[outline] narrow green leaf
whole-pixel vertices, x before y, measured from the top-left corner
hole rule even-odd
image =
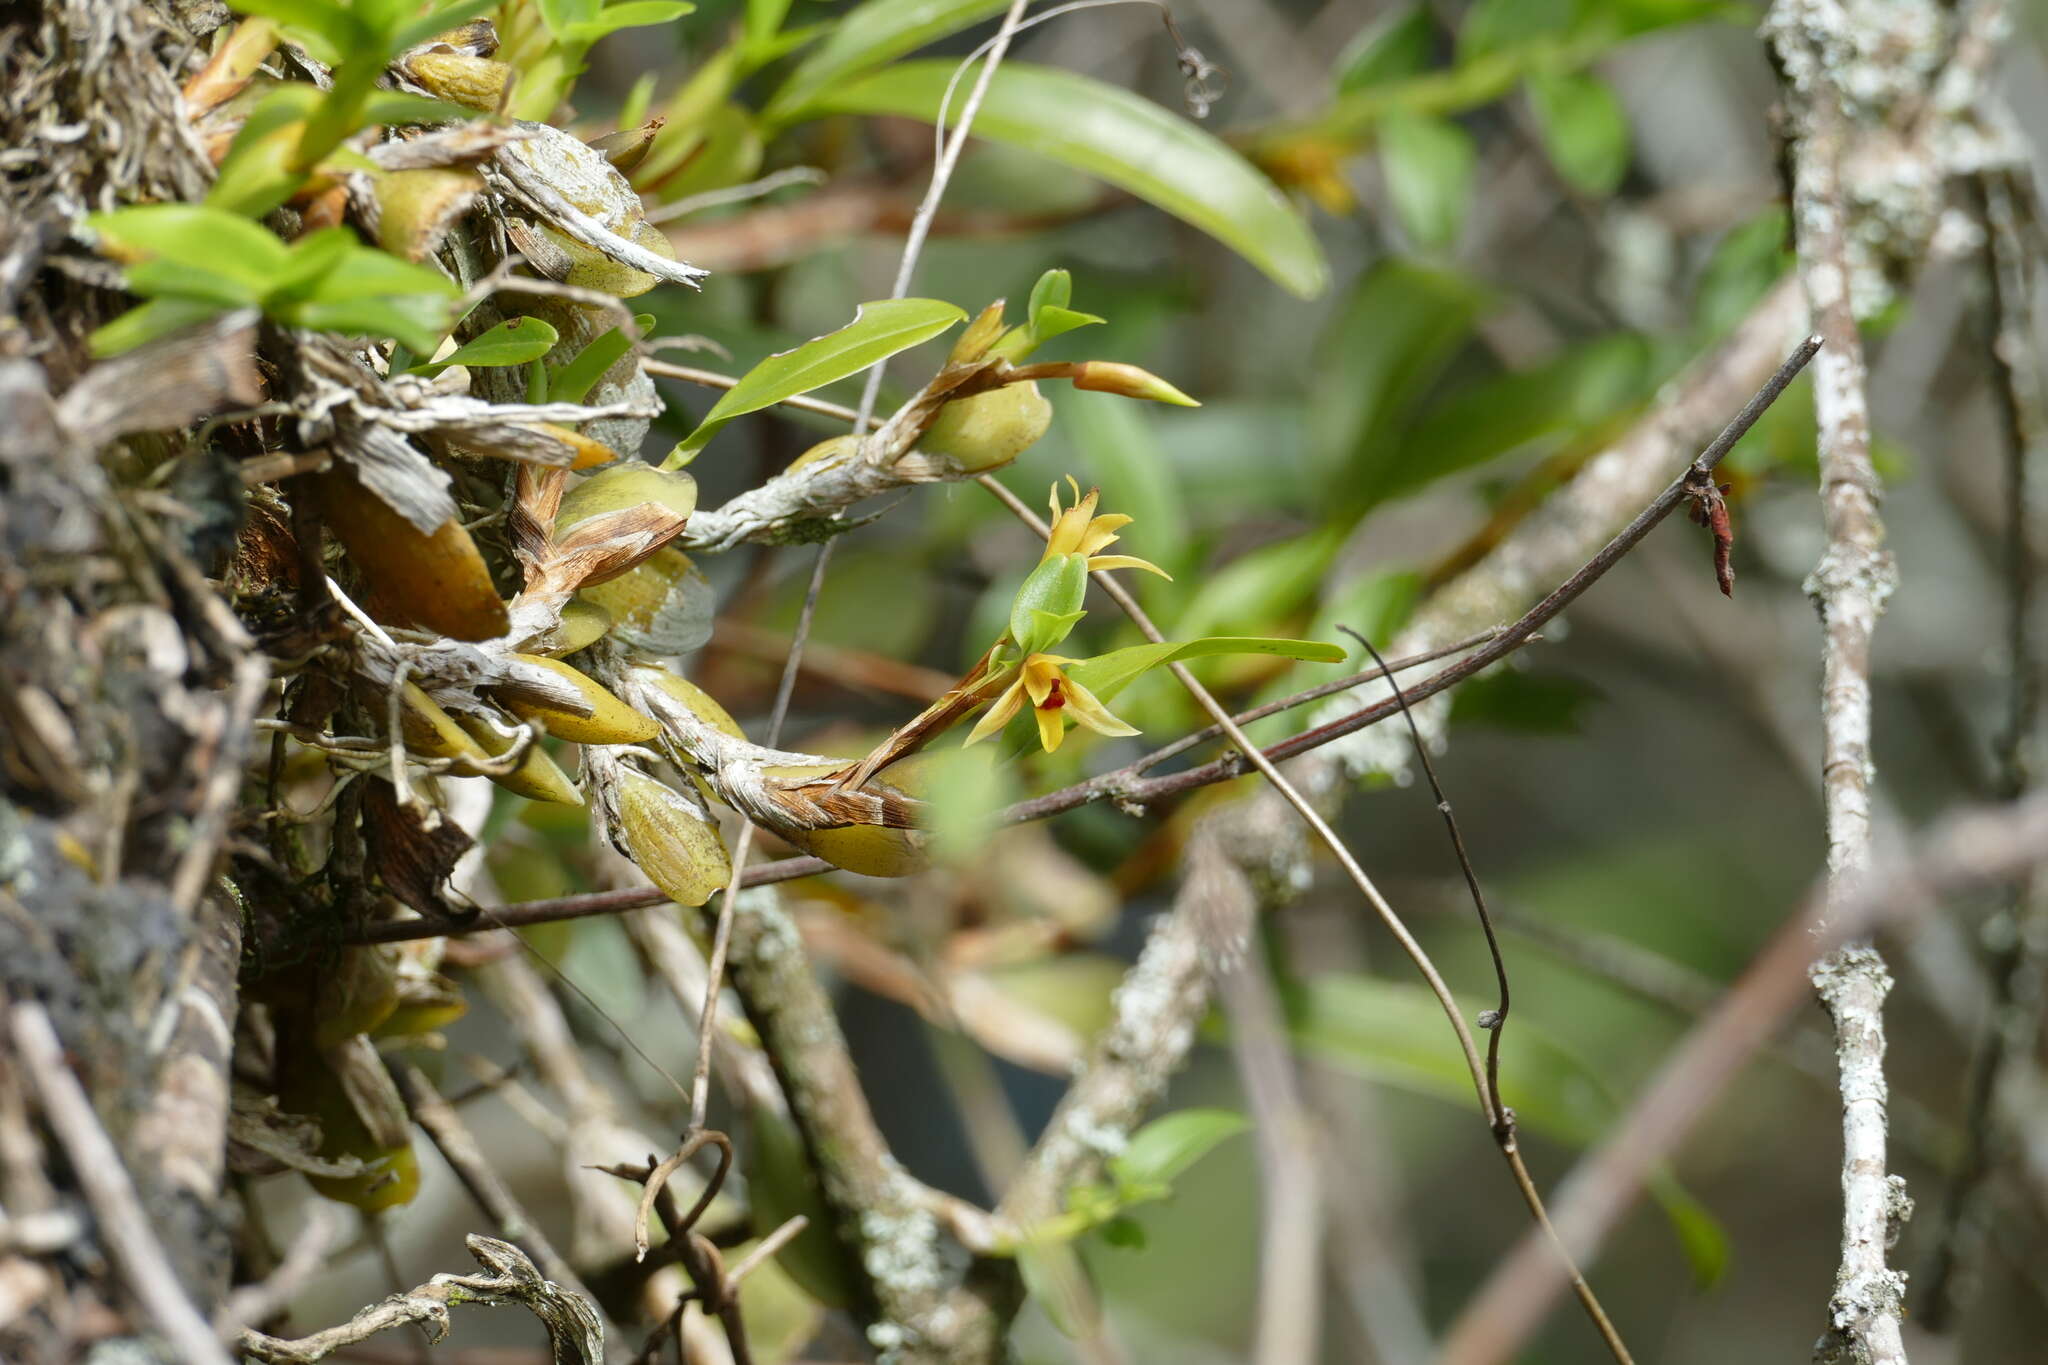
[[[348,7],[325,0],[235,0],[233,8],[245,14],[272,19],[298,31],[298,35],[318,38],[313,55],[331,63],[345,53],[368,44],[373,39],[367,27]]]
[[[1015,1255],[1027,1295],[1045,1312],[1056,1329],[1072,1339],[1090,1335],[1099,1327],[1099,1299],[1091,1285],[1085,1265],[1069,1241],[1042,1240],[1021,1245]]]
[[[396,296],[348,298],[300,303],[280,313],[279,320],[295,326],[350,335],[385,337],[401,341],[417,352],[431,352],[449,326],[449,311],[445,301],[425,295],[400,295]]]
[[[108,254],[132,260],[153,258],[231,278],[250,287],[258,296],[269,288],[273,277],[287,267],[290,249],[266,228],[237,215],[199,204],[159,204],[127,208],[88,216],[84,225],[98,236],[103,246],[117,248]]]
[[[1338,93],[1346,93],[1419,75],[1430,68],[1435,49],[1434,23],[1425,4],[1414,3],[1397,10],[1389,11],[1360,31],[1336,61]]]
[[[1012,62],[997,71],[973,128],[977,135],[1032,151],[1105,180],[1211,234],[1298,296],[1313,297],[1326,287],[1328,270],[1322,250],[1301,216],[1279,190],[1235,150],[1180,116],[1115,86],[1076,73]],[[934,122],[956,63],[916,60],[822,92],[814,106],[821,111],[899,115]]]
[[[1377,459],[1362,459],[1353,465],[1354,476],[1374,503],[1409,494],[1440,478],[1513,451],[1541,438],[1591,425],[1613,415],[1640,396],[1650,377],[1648,344],[1639,336],[1619,334],[1587,342],[1540,366],[1482,380],[1453,390],[1396,441],[1377,448]]]
[[[581,403],[593,387],[631,347],[634,339],[617,326],[589,342],[570,362],[554,372],[547,385],[551,401]]]
[[[1562,38],[1574,32],[1589,7],[1584,0],[1478,0],[1467,11],[1458,25],[1458,57],[1464,60],[1545,39]]]
[[[1535,73],[1528,78],[1527,89],[1541,139],[1554,165],[1567,181],[1590,195],[1603,196],[1613,193],[1627,171],[1631,153],[1629,123],[1618,99],[1607,82],[1590,73]]]
[[[1030,325],[1031,339],[1034,347],[1065,333],[1088,326],[1104,324],[1107,320],[1100,316],[1057,306],[1048,306],[1036,311]]]
[[[516,316],[505,321],[467,342],[443,359],[416,367],[415,373],[437,375],[450,366],[485,367],[523,365],[546,354],[558,340],[556,328],[539,318],[530,316]]]
[[[1318,347],[1307,417],[1310,455],[1330,496],[1345,508],[1361,503],[1367,494],[1358,468],[1393,437],[1465,342],[1488,303],[1488,292],[1469,277],[1398,258],[1387,258],[1362,274],[1343,310]]]
[[[1452,245],[1461,230],[1472,198],[1477,161],[1477,148],[1470,134],[1451,120],[1430,116],[1392,113],[1380,121],[1380,155],[1388,193],[1404,229],[1418,246],[1435,250]]]
[[[1147,1124],[1132,1135],[1124,1150],[1109,1162],[1110,1171],[1121,1186],[1141,1188],[1170,1186],[1171,1182],[1223,1141],[1249,1129],[1251,1123],[1244,1115],[1228,1110],[1196,1108],[1173,1112]]]
[[[1191,637],[1226,632],[1247,634],[1276,625],[1314,596],[1325,579],[1329,565],[1342,541],[1341,528],[1350,523],[1340,520],[1317,531],[1259,546],[1204,577],[1177,619],[1177,628]]]
[[[187,327],[207,321],[225,310],[213,302],[183,297],[158,297],[96,329],[89,338],[92,354],[104,358],[122,353]]]
[[[204,302],[222,309],[255,305],[261,301],[261,293],[245,281],[211,270],[158,258],[131,266],[125,272],[126,283],[133,293],[146,297],[172,297]]]
[[[843,328],[768,357],[722,397],[671,457],[673,468],[704,445],[729,421],[853,375],[899,352],[933,338],[965,318],[964,311],[949,303],[933,299],[911,298],[861,304],[853,321]]]
[[[779,31],[787,16],[792,0],[747,0],[744,25],[745,40],[748,44],[756,46],[769,42]]]
[[[829,87],[866,73],[891,60],[1003,11],[1008,0],[869,0],[836,22],[825,42],[793,70],[764,107],[763,120],[775,126],[796,121],[807,112],[807,106]]]
[[[677,0],[628,0],[628,3],[612,5],[600,11],[595,18],[566,26],[561,35],[566,45],[587,47],[611,33],[630,27],[648,27],[671,22],[692,12],[696,6]]]
[[[1214,637],[1184,642],[1169,642],[1132,646],[1077,662],[1066,670],[1069,677],[1106,702],[1147,670],[1172,662],[1209,656],[1263,654],[1321,663],[1341,663],[1348,655],[1342,647],[1330,643],[1263,637]]]

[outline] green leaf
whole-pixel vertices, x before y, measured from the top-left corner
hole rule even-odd
[[[1459,23],[1458,56],[1461,61],[1550,38],[1563,38],[1574,32],[1588,8],[1587,0],[1476,0]]]
[[[285,311],[280,320],[294,326],[349,335],[384,337],[400,340],[419,353],[434,350],[449,324],[449,311],[444,301],[421,295],[407,295],[305,302]]]
[[[1109,1162],[1109,1170],[1120,1186],[1139,1191],[1169,1187],[1172,1181],[1226,1139],[1248,1130],[1251,1122],[1243,1115],[1227,1110],[1195,1108],[1177,1111],[1150,1122],[1133,1134],[1124,1150]]]
[[[337,226],[316,231],[293,243],[286,267],[275,275],[265,296],[265,307],[274,310],[313,294],[325,278],[362,248],[353,230]]]
[[[1354,466],[1354,474],[1377,502],[1411,493],[1444,476],[1477,465],[1545,437],[1595,424],[1618,413],[1639,396],[1649,380],[1649,347],[1641,337],[1619,333],[1585,343],[1540,366],[1482,380],[1453,390],[1397,442],[1378,449],[1385,464],[1363,459]]]
[[[1393,437],[1465,342],[1489,302],[1486,289],[1467,277],[1397,257],[1378,262],[1361,276],[1341,314],[1319,346],[1307,417],[1311,458],[1321,472],[1328,493],[1344,507],[1360,505],[1367,493],[1357,467]]]
[[[225,310],[214,302],[186,297],[165,296],[154,299],[98,328],[89,339],[93,354],[102,358],[122,353],[187,327],[207,321]]]
[[[1056,306],[1048,306],[1038,311],[1034,316],[1030,329],[1033,347],[1066,333],[1090,325],[1104,324],[1107,320],[1100,316]]]
[[[309,296],[316,302],[332,302],[383,296],[417,296],[443,312],[450,311],[463,292],[450,278],[427,266],[409,262],[382,250],[358,245],[320,278]]]
[[[786,19],[791,0],[747,0],[744,29],[746,41],[749,45],[759,46],[773,39]]]
[[[1415,3],[1398,10],[1390,11],[1360,31],[1336,61],[1336,88],[1340,94],[1417,76],[1430,68],[1435,50],[1434,25],[1426,5]]]
[[[417,366],[414,372],[433,376],[451,366],[484,367],[523,365],[546,354],[558,340],[557,330],[541,318],[521,315],[508,319],[459,347],[444,359]]]
[[[733,389],[727,391],[671,457],[673,469],[702,447],[728,422],[862,371],[899,352],[931,339],[965,318],[964,311],[949,303],[933,299],[910,298],[862,304],[848,326],[771,356],[748,372]]]
[[[1099,1326],[1098,1299],[1090,1283],[1086,1268],[1071,1243],[1063,1240],[1041,1240],[1020,1245],[1016,1252],[1019,1271],[1029,1298],[1040,1306],[1057,1330],[1073,1339],[1093,1334]]]
[[[223,309],[256,305],[262,300],[260,292],[245,281],[210,270],[158,258],[132,266],[124,273],[129,290],[144,297],[174,297],[204,302]]]
[[[334,62],[343,54],[368,45],[374,38],[367,25],[347,7],[324,0],[234,0],[233,8],[247,15],[268,18],[300,31],[301,36],[315,36],[326,50],[314,53],[323,61]]]
[[[1528,78],[1527,90],[1542,141],[1558,172],[1577,188],[1596,197],[1611,194],[1625,176],[1630,160],[1630,127],[1619,100],[1606,82],[1591,73],[1535,73]]]
[[[1126,1216],[1119,1216],[1111,1219],[1101,1225],[1100,1232],[1106,1244],[1114,1247],[1142,1252],[1148,1244],[1143,1226],[1134,1219]]]
[[[1328,271],[1322,250],[1303,219],[1279,190],[1235,150],[1178,115],[1115,86],[1076,73],[1012,62],[996,72],[973,128],[977,135],[1032,151],[1105,180],[1212,235],[1299,297],[1313,297],[1325,289]],[[907,62],[822,93],[815,107],[832,112],[892,114],[934,121],[956,64],[950,61]]]
[[[1476,1111],[1474,1087],[1452,1031],[1434,996],[1422,984],[1354,974],[1326,973],[1288,987],[1283,998],[1291,1034],[1300,1049],[1362,1077]],[[1501,1075],[1502,1097],[1530,1132],[1580,1147],[1594,1142],[1615,1111],[1592,1068],[1518,1013],[1507,1026]]]
[[[1342,539],[1342,521],[1315,532],[1270,543],[1247,552],[1205,577],[1177,619],[1177,628],[1190,635],[1212,634],[1221,629],[1248,633],[1280,621],[1313,596],[1321,584]]]
[[[676,0],[628,0],[628,3],[611,5],[599,12],[595,18],[569,24],[560,32],[565,46],[585,48],[613,32],[630,27],[648,27],[671,22],[692,12],[696,6]]]
[[[797,121],[807,112],[807,106],[828,88],[868,72],[889,61],[1005,10],[1008,0],[869,0],[836,22],[825,42],[793,70],[763,108],[763,120],[776,125]]]
[[[270,288],[273,278],[287,267],[290,249],[266,228],[237,215],[203,205],[159,204],[127,208],[88,216],[84,224],[98,236],[103,245],[118,248],[110,254],[131,259],[152,258],[230,278],[248,286],[257,297]]]
[[[630,350],[634,339],[619,327],[613,327],[590,342],[570,362],[554,372],[547,385],[551,401],[581,403],[595,384]]]
[[[1168,642],[1132,646],[1080,661],[1066,668],[1067,676],[1106,702],[1147,670],[1186,659],[1226,655],[1263,654],[1321,663],[1342,663],[1348,654],[1336,644],[1279,638],[1213,636],[1185,642]]]
[[[1459,235],[1471,200],[1477,163],[1477,148],[1470,134],[1449,119],[1401,113],[1388,115],[1380,121],[1380,155],[1388,194],[1407,234],[1419,246],[1432,249],[1449,247]]]

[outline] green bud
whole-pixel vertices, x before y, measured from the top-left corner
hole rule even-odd
[[[1075,553],[1046,559],[1028,576],[1014,599],[1010,619],[1010,635],[1024,654],[1043,652],[1059,644],[1085,612],[1083,605],[1087,586],[1086,558]]]

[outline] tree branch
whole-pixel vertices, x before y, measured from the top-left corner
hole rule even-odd
[[[1815,367],[1821,506],[1827,547],[1806,585],[1822,622],[1822,766],[1829,896],[1846,896],[1871,862],[1871,643],[1877,619],[1898,581],[1877,508],[1882,488],[1871,459],[1867,372],[1852,294],[1859,273],[1848,246],[1850,208],[1841,177],[1853,126],[1843,82],[1857,61],[1839,46],[1856,41],[1851,10],[1788,1],[1773,11],[1767,27],[1785,73],[1795,132],[1792,148],[1794,246],[1815,325],[1828,344]],[[1813,983],[1834,1021],[1842,1101],[1844,1205],[1840,1261],[1827,1334],[1816,1348],[1817,1360],[1903,1365],[1906,1358],[1900,1332],[1905,1278],[1886,1266],[1887,1252],[1911,1207],[1900,1178],[1888,1175],[1882,1004],[1893,980],[1869,942],[1851,941],[1813,966]]]

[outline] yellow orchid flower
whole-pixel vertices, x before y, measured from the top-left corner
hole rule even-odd
[[[1059,556],[1077,554],[1083,556],[1089,571],[1129,568],[1145,570],[1170,580],[1171,576],[1155,564],[1138,557],[1120,554],[1106,555],[1096,553],[1118,539],[1117,532],[1134,520],[1127,514],[1094,515],[1101,491],[1094,488],[1082,497],[1077,482],[1069,475],[1068,482],[1075,496],[1074,505],[1063,509],[1057,482],[1051,488],[1052,529],[1040,563]]]
[[[1069,658],[1035,652],[1023,660],[1014,678],[965,740],[970,745],[1001,731],[1020,711],[1026,699],[1030,700],[1043,748],[1049,753],[1059,749],[1065,734],[1064,716],[1071,715],[1078,724],[1107,736],[1136,735],[1139,731],[1112,714],[1088,689],[1065,675],[1062,668],[1076,661]]]

